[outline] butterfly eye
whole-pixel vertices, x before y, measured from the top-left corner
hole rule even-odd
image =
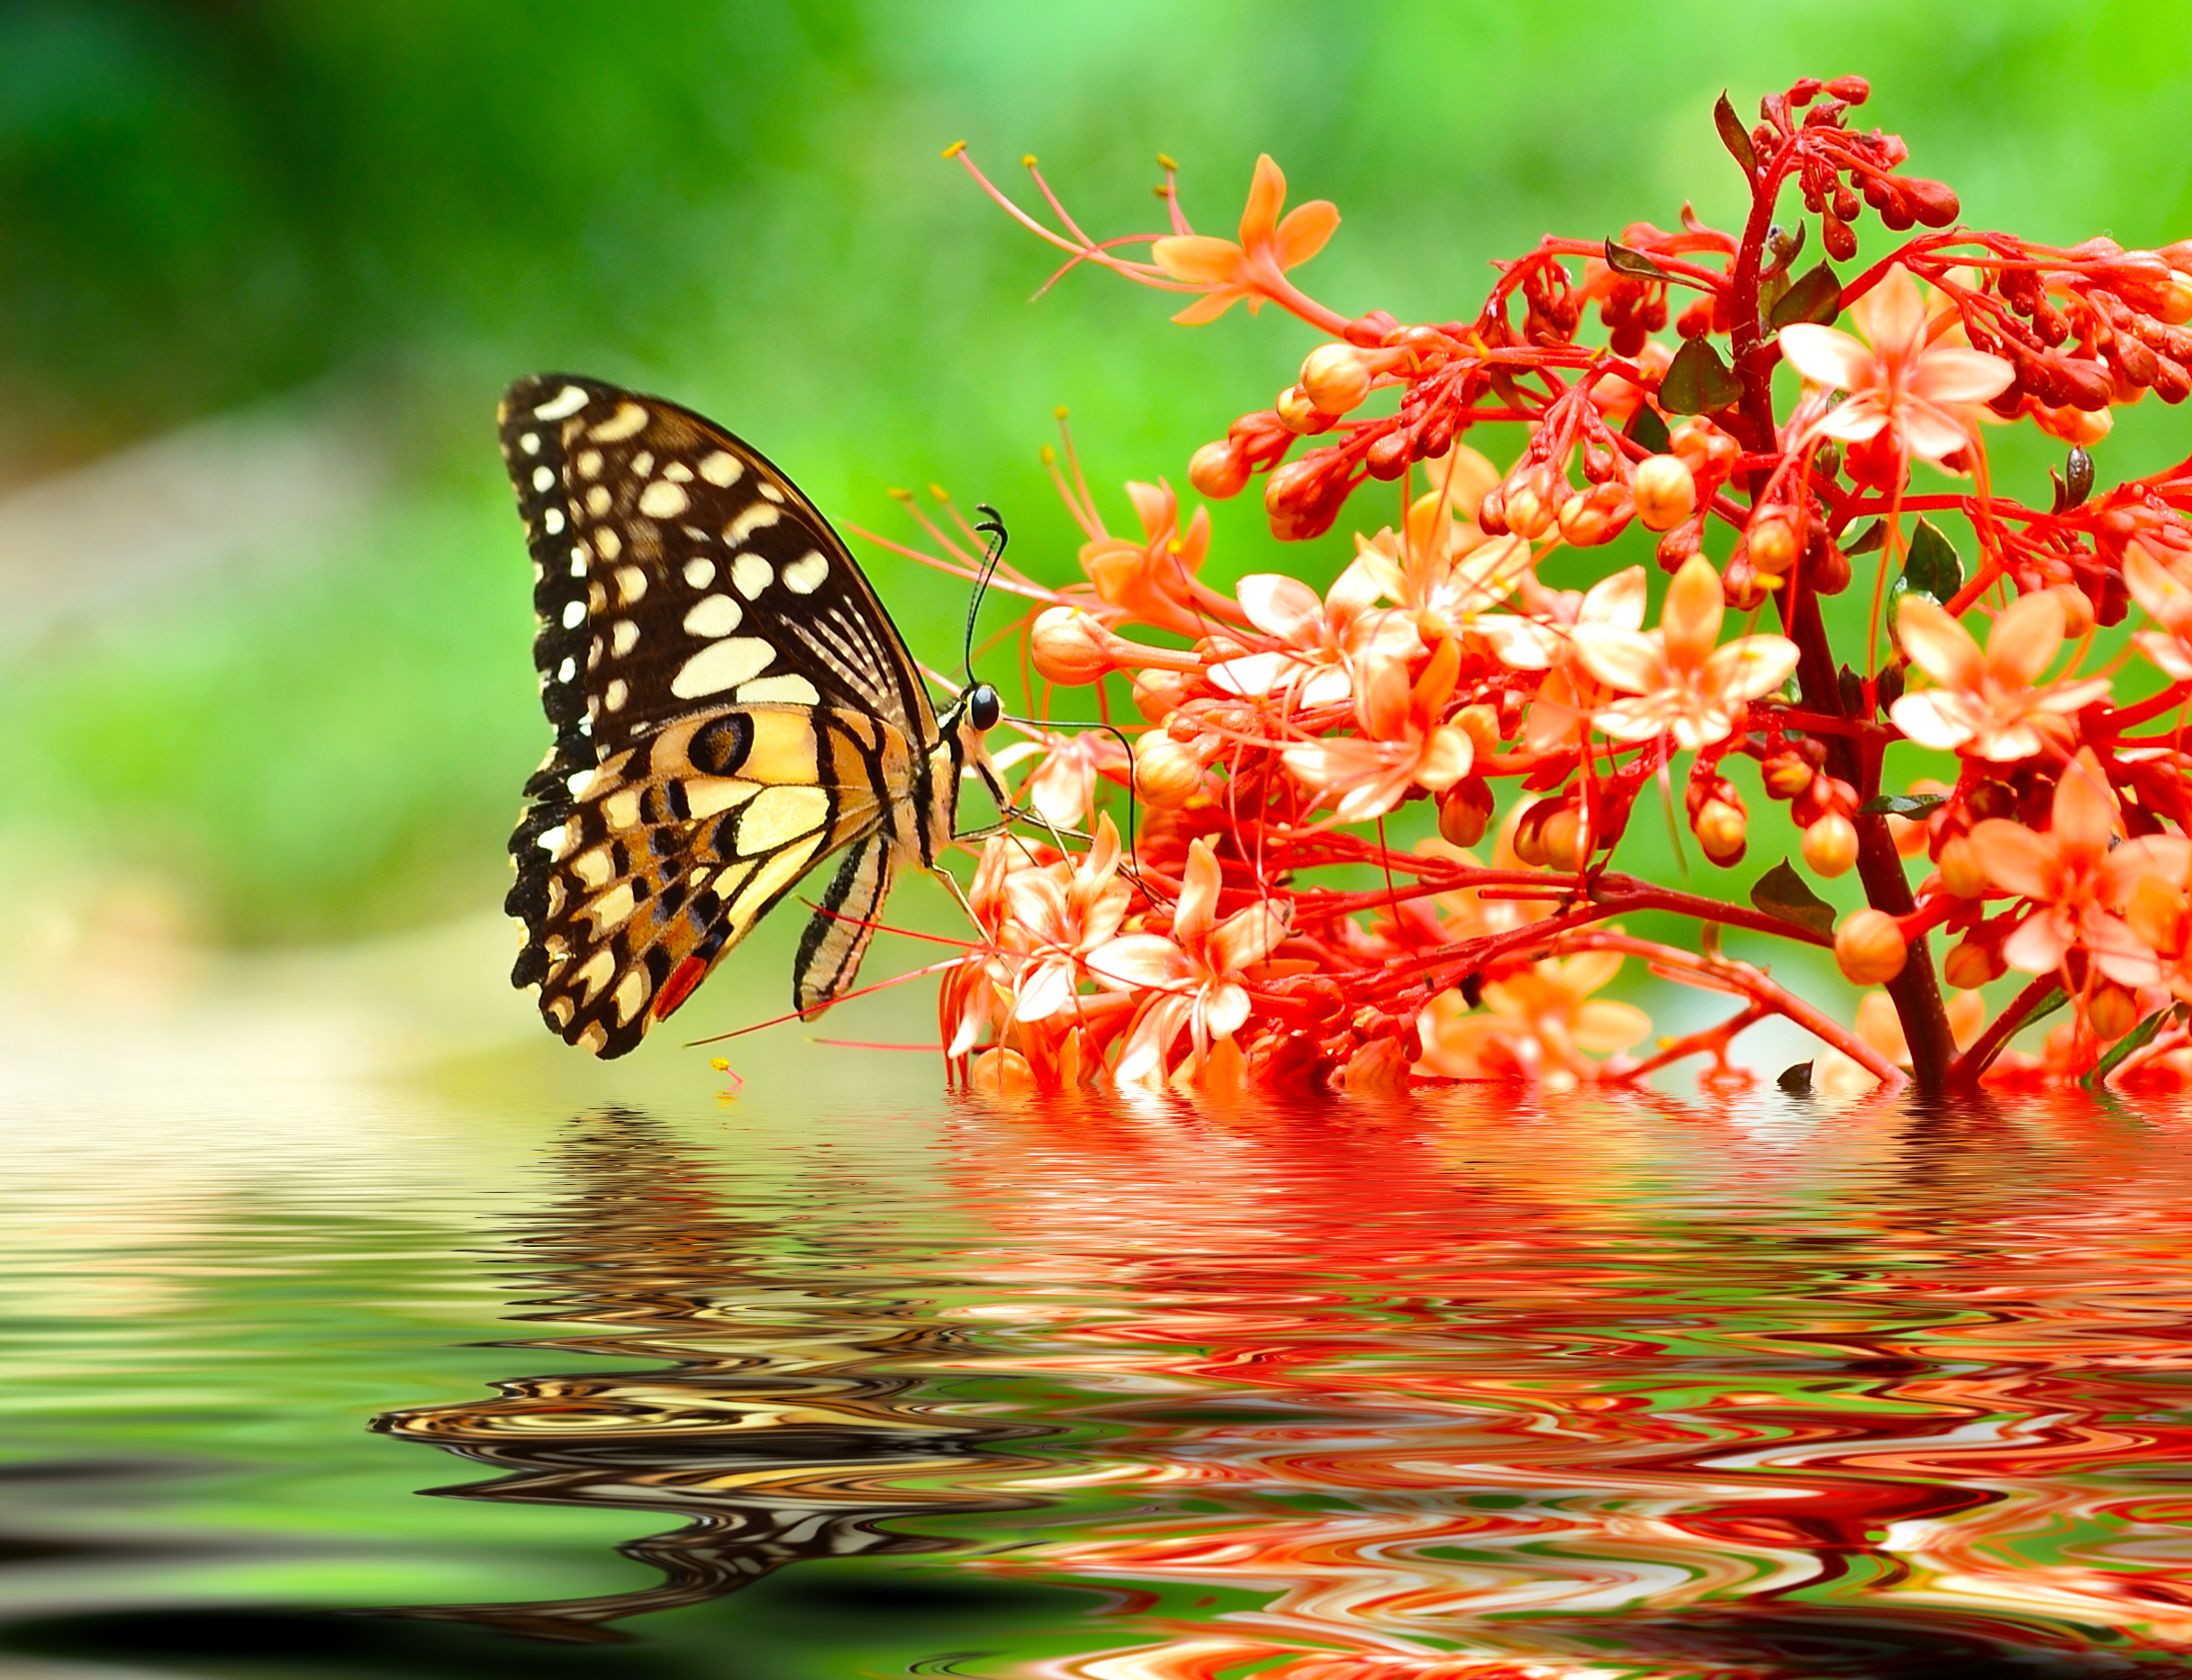
[[[967,719],[975,731],[985,733],[997,726],[1003,715],[1001,697],[993,688],[985,683],[975,687],[969,694],[967,703]]]

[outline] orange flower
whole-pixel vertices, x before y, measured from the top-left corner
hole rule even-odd
[[[1219,923],[1216,916],[1221,874],[1208,840],[1200,837],[1191,844],[1170,937],[1148,933],[1122,935],[1087,954],[1087,969],[1099,980],[1153,992],[1128,1029],[1115,1071],[1121,1084],[1155,1084],[1165,1079],[1173,1048],[1183,1031],[1191,1036],[1191,1050],[1178,1071],[1192,1075],[1217,1043],[1228,1041],[1249,1016],[1250,997],[1236,975],[1268,956],[1288,930],[1282,909],[1269,901],[1257,902]]]
[[[1653,1029],[1650,1018],[1634,1005],[1590,997],[1618,973],[1624,959],[1617,953],[1586,952],[1566,959],[1546,959],[1482,988],[1483,1009],[1472,1013],[1457,992],[1446,991],[1433,998],[1419,1018],[1425,1070],[1465,1079],[1551,1078],[1558,1085],[1599,1077],[1599,1066],[1582,1052],[1618,1052],[1644,1040]]]
[[[1579,660],[1593,677],[1633,698],[1617,700],[1593,714],[1593,724],[1616,741],[1642,741],[1671,732],[1679,745],[1689,750],[1722,741],[1734,731],[1735,717],[1751,700],[1774,691],[1794,672],[1799,654],[1791,640],[1777,635],[1753,635],[1715,647],[1726,610],[1718,572],[1702,555],[1695,555],[1678,572],[1664,603],[1660,631],[1648,634],[1609,622],[1579,624],[1573,631]]]
[[[1336,796],[1336,817],[1339,822],[1365,821],[1393,809],[1414,786],[1442,792],[1468,772],[1473,762],[1473,742],[1459,727],[1443,720],[1459,673],[1460,652],[1454,641],[1442,641],[1413,686],[1402,660],[1388,658],[1370,663],[1356,700],[1357,714],[1366,735],[1330,736],[1286,747],[1282,757],[1289,772],[1327,800]]]
[[[1192,637],[1207,630],[1207,615],[1198,608],[1211,605],[1192,582],[1207,554],[1210,532],[1208,510],[1200,507],[1184,532],[1180,531],[1177,497],[1162,479],[1155,484],[1130,482],[1125,486],[1145,530],[1142,541],[1111,537],[1097,526],[1097,534],[1081,548],[1079,557],[1102,605],[1096,616],[1109,623],[1137,620]]]
[[[1422,649],[1414,624],[1404,613],[1372,609],[1380,592],[1375,574],[1360,558],[1341,574],[1323,602],[1300,580],[1280,574],[1254,574],[1240,580],[1239,603],[1249,622],[1275,641],[1276,646],[1222,661],[1209,667],[1207,678],[1215,688],[1244,698],[1288,697],[1305,709],[1344,702],[1354,690],[1356,662],[1373,657],[1410,657]]]
[[[1285,198],[1284,176],[1268,154],[1258,158],[1236,243],[1210,236],[1182,235],[1155,240],[1150,253],[1157,266],[1173,278],[1207,287],[1206,294],[1172,318],[1179,323],[1196,324],[1218,318],[1238,299],[1245,299],[1253,313],[1265,298],[1291,296],[1295,290],[1283,277],[1285,271],[1311,258],[1328,239],[1339,219],[1336,205],[1323,199],[1303,204],[1279,220],[1278,212]]]
[[[1038,1022],[1061,1013],[1071,1005],[1088,955],[1114,939],[1130,900],[1130,889],[1117,876],[1120,850],[1118,833],[1107,814],[1100,817],[1093,842],[1086,854],[1040,868],[1017,871],[1005,879],[1002,889],[1009,914],[1004,937],[1026,958],[1015,978],[1012,1018],[1018,1022]]]
[[[2107,694],[2109,681],[2100,677],[2035,686],[2035,680],[2059,651],[2065,635],[2068,613],[2061,597],[2048,590],[2023,596],[1995,619],[1986,654],[1956,619],[1925,595],[1906,594],[1898,610],[1894,634],[1912,661],[1939,686],[1897,699],[1889,716],[1907,736],[1923,745],[1943,750],[1965,750],[1994,762],[2015,762],[2041,752],[2044,732],[2068,733],[2059,718]]]
[[[1034,740],[1018,743],[993,754],[991,763],[1001,771],[1031,757],[1039,761],[1019,787],[1019,801],[1056,828],[1077,827],[1092,804],[1097,781],[1103,772],[1123,770],[1128,763],[1126,748],[1107,729],[1087,728],[1072,734],[1046,732]]]
[[[2110,908],[2125,903],[2146,876],[2182,883],[2192,866],[2192,841],[2177,835],[2116,841],[2121,826],[2114,795],[2092,748],[2084,748],[2064,771],[2054,790],[2050,828],[2042,834],[2008,819],[1987,819],[1973,826],[1969,839],[1980,868],[1995,884],[2033,901],[2035,909],[2004,941],[2001,955],[2009,967],[2035,975],[2055,971],[2073,946],[2085,948],[2104,975],[2129,987],[2154,985],[2162,974],[2152,946]]]
[[[1911,456],[1937,464],[1977,442],[1969,410],[2006,390],[2015,375],[2010,362],[1991,354],[1937,341],[1958,318],[1943,311],[1930,318],[1925,298],[1908,271],[1898,265],[1850,310],[1864,340],[1826,326],[1801,322],[1781,328],[1778,338],[1784,357],[1810,384],[1847,392],[1846,399],[1811,424],[1813,434],[1860,443],[1892,428]]]
[[[2192,680],[2192,583],[2154,556],[2143,545],[2134,541],[2126,545],[2122,571],[2129,592],[2138,604],[2161,628],[2134,633],[2133,640],[2160,669],[2176,682]]]

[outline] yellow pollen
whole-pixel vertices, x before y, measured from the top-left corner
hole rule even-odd
[[[1064,421],[1068,418],[1069,411],[1065,405],[1059,405],[1054,411],[1054,417],[1060,421]]]
[[[964,150],[967,142],[962,140],[953,142],[942,150],[941,158],[947,160],[953,158]]]
[[[1040,447],[1039,458],[1046,466],[1054,465],[1056,458],[1055,450],[1050,446],[1046,444]]]
[[[1168,185],[1160,185],[1153,188],[1153,194],[1162,200],[1168,200],[1172,194]]]
[[[940,502],[947,502],[950,499],[949,492],[937,483],[932,483],[928,487],[929,495]]]
[[[1021,162],[1023,166],[1031,169],[1036,167],[1037,160],[1036,155],[1031,153],[1022,155]]]
[[[913,500],[913,492],[903,488],[895,486],[890,488],[887,493],[892,497],[899,501],[910,502]]]
[[[720,1072],[729,1070],[729,1065],[728,1059],[720,1057],[711,1058],[709,1065],[712,1070]]]
[[[1160,167],[1168,171],[1176,171],[1179,166],[1169,155],[1161,152],[1157,154],[1156,159]]]

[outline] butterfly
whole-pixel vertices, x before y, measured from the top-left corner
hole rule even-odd
[[[1003,809],[1010,803],[983,741],[1003,710],[993,688],[972,682],[939,718],[905,644],[843,541],[807,498],[759,452],[696,412],[583,376],[539,375],[517,381],[499,409],[500,438],[533,560],[539,694],[556,741],[524,790],[528,802],[509,844],[517,874],[505,908],[524,927],[512,984],[534,989],[550,1030],[602,1058],[622,1055],[687,999],[714,965],[818,863],[845,854],[797,950],[792,998],[802,1015],[823,1009],[850,989],[896,874],[913,866],[932,870],[955,835],[963,772],[977,773]]]

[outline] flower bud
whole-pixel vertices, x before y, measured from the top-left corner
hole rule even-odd
[[[1575,805],[1563,803],[1544,820],[1540,830],[1545,865],[1557,872],[1572,873],[1581,869],[1590,855],[1590,835],[1581,813]]]
[[[1501,729],[1498,709],[1490,704],[1479,702],[1463,708],[1454,718],[1453,722],[1467,734],[1476,754],[1488,756],[1498,753],[1500,744]]]
[[[1761,766],[1762,780],[1770,796],[1780,799],[1794,799],[1810,789],[1816,773],[1813,766],[1801,754],[1794,751],[1784,751],[1763,762]]]
[[[1345,343],[1326,343],[1309,353],[1301,367],[1300,388],[1318,410],[1327,415],[1342,415],[1359,405],[1370,392],[1372,376],[1370,367],[1360,351]]]
[[[1634,510],[1628,492],[1610,482],[1572,495],[1562,502],[1557,519],[1562,539],[1575,546],[1595,546],[1613,540],[1626,526]]]
[[[1200,790],[1203,780],[1203,764],[1194,750],[1160,733],[1144,737],[1135,753],[1134,782],[1137,792],[1149,806],[1165,809],[1181,808]]]
[[[1897,918],[1875,908],[1865,908],[1852,912],[1835,933],[1834,950],[1838,968],[1850,981],[1860,986],[1883,984],[1896,978],[1904,970],[1907,946]]]
[[[1950,950],[1943,962],[1943,976],[1950,986],[1961,990],[1974,990],[1994,980],[2006,971],[1997,944],[1975,932]]]
[[[1968,838],[1959,835],[1945,841],[1937,858],[1943,888],[1954,897],[1970,899],[1982,898],[1990,883],[1979,863],[1977,851]]]
[[[1508,531],[1528,539],[1535,539],[1552,528],[1557,516],[1559,502],[1554,499],[1562,486],[1554,482],[1553,474],[1541,467],[1512,475],[1504,486],[1503,514]]]
[[[1119,641],[1091,614],[1075,607],[1060,606],[1048,609],[1037,619],[1029,636],[1029,655],[1037,672],[1050,682],[1071,685],[1094,683],[1118,666],[1111,649]]]
[[[1274,537],[1282,541],[1303,539],[1321,534],[1329,526],[1331,514],[1323,507],[1320,491],[1321,466],[1315,460],[1302,459],[1285,463],[1273,470],[1266,480],[1264,499],[1267,519]]]
[[[1747,816],[1740,807],[1722,799],[1715,798],[1704,800],[1691,819],[1692,829],[1707,857],[1725,867],[1740,861],[1747,846]]]
[[[2192,276],[2180,272],[2173,272],[2166,289],[2166,297],[2157,312],[2158,318],[2167,325],[2176,326],[2192,322]]]
[[[1697,505],[1697,484],[1692,471],[1681,459],[1670,454],[1652,456],[1638,465],[1634,476],[1633,491],[1636,517],[1649,529],[1664,532],[1689,519]]]
[[[1163,723],[1187,697],[1195,685],[1195,678],[1190,673],[1149,669],[1137,673],[1133,684],[1133,701],[1142,716],[1151,723]]]
[[[2092,602],[2083,591],[2072,584],[2055,585],[2051,592],[2063,602],[2066,610],[2065,637],[2073,640],[2081,638],[2094,628],[2095,617]]]
[[[1806,575],[1815,593],[1829,596],[1837,595],[1849,587],[1852,576],[1852,569],[1848,555],[1837,546],[1828,541],[1815,555]]]
[[[1529,867],[1544,867],[1548,860],[1543,830],[1550,818],[1564,808],[1565,801],[1557,798],[1545,798],[1538,800],[1524,809],[1517,822],[1511,845],[1518,861]]]
[[[1438,801],[1438,827],[1441,836],[1454,845],[1467,847],[1476,845],[1483,836],[1494,808],[1493,795],[1482,777],[1465,777],[1447,790]]]
[[[1319,430],[1328,424],[1331,417],[1318,409],[1302,387],[1295,384],[1280,393],[1273,403],[1273,411],[1289,430],[1304,434]]]
[[[2140,1018],[2139,1007],[2135,995],[2121,985],[2114,982],[2103,982],[2091,995],[2088,1008],[2088,1018],[2098,1041],[2106,1043],[2121,1038],[2136,1025]]]
[[[1858,836],[1852,821],[1838,813],[1820,817],[1805,829],[1800,849],[1807,865],[1824,879],[1834,879],[1847,872],[1854,864],[1858,850]]]
[[[1191,456],[1188,471],[1189,482],[1199,493],[1212,500],[1226,500],[1238,493],[1247,482],[1250,471],[1246,460],[1236,453],[1229,442],[1220,440],[1201,446]]]
[[[1795,525],[1784,515],[1771,512],[1753,520],[1748,529],[1746,546],[1752,564],[1761,574],[1777,577],[1789,572],[1801,554],[1802,543]]]

